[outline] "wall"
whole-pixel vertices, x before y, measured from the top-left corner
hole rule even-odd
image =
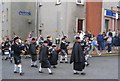
[[[11,24],[10,26],[11,22],[11,4],[8,2],[4,2],[2,5],[2,13],[3,11],[2,16],[2,21],[3,19],[2,24],[2,37],[6,36],[10,36],[11,32]],[[8,8],[8,12],[7,10]]]
[[[76,33],[72,30],[75,29],[76,29],[76,18],[83,19],[84,19],[84,27],[83,29],[85,30],[86,23],[85,18],[85,3],[84,6],[80,5],[76,5],[76,3],[74,2],[63,2],[59,5],[56,5],[56,2],[42,2],[42,6],[40,8],[38,5],[38,26],[37,31],[39,36],[39,29],[42,30],[42,35],[45,37],[49,34],[53,36],[53,38],[60,37],[62,37],[62,32],[70,38],[68,39],[72,42],[73,41],[73,37],[75,34]],[[30,31],[34,31],[34,37],[35,35],[35,24],[36,8],[36,3],[34,2],[12,2],[11,5],[11,34],[13,37],[13,33],[14,31],[17,35],[21,36],[21,38],[25,39]],[[33,14],[30,16],[23,16],[19,15],[19,11],[29,11]],[[32,20],[32,24],[29,25],[27,22],[28,22],[28,19],[30,19]],[[43,27],[40,27],[41,26]]]
[[[86,5],[86,25],[87,31],[92,31],[90,32],[94,35],[98,35],[101,31],[101,27],[102,13],[101,15],[102,11],[102,2],[87,2]]]
[[[40,13],[39,18],[40,20],[39,25],[39,27],[41,23],[44,24],[42,30],[43,32],[42,33],[44,37],[49,34],[53,36],[53,38],[59,37],[58,36],[58,34],[61,38],[62,36],[62,32],[70,38],[68,39],[72,42],[73,41],[73,37],[75,34],[74,30],[76,29],[76,18],[83,19],[85,19],[85,6],[80,5],[76,5],[76,3],[74,2],[63,2],[59,5],[54,5],[57,3],[53,2],[44,2],[43,4],[42,2],[42,7],[40,7],[39,12]],[[85,24],[84,22],[84,26],[85,28]]]
[[[12,34],[11,34],[13,38],[14,33],[13,35],[13,31],[16,35],[21,36],[22,39],[26,39],[30,31],[34,31],[35,34],[35,3],[33,2],[12,2],[11,5],[11,30]],[[21,11],[26,11],[31,12],[31,15],[30,16],[26,15],[19,15],[20,10]],[[30,24],[28,24],[28,21],[29,19],[33,22]]]

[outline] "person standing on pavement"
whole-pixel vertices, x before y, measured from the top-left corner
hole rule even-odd
[[[50,75],[53,74],[50,68],[51,68],[51,67],[48,56],[49,55],[49,51],[48,48],[49,50],[48,45],[48,41],[45,40],[43,44],[43,46],[41,46],[39,54],[40,65],[39,69],[39,73],[43,73],[42,70],[42,68],[47,68],[49,72]]]
[[[15,37],[14,40],[14,44],[12,46],[12,51],[15,53],[13,55],[15,64],[14,67],[14,73],[20,73],[21,77],[24,73],[22,71],[21,56],[20,55],[21,53],[19,41],[19,37]]]
[[[104,38],[103,34],[99,33],[101,34],[98,34],[97,38],[98,44],[98,50],[101,52],[103,52],[104,48]]]
[[[81,71],[81,75],[85,75],[87,73],[84,73],[85,65],[85,56],[83,52],[82,47],[80,43],[80,37],[76,37],[76,41],[73,46],[71,57],[70,62],[70,64],[73,63],[73,70],[74,74],[80,74],[76,71]]]
[[[112,35],[110,33],[107,40],[107,43],[108,48],[107,51],[108,49],[108,53],[112,53]]]
[[[29,50],[30,50],[29,53],[30,51],[31,59],[31,67],[33,67],[38,68],[37,63],[37,55],[36,50],[37,46],[36,48],[37,43],[36,45],[36,40],[37,39],[33,38],[32,39]]]
[[[101,54],[98,49],[98,47],[97,49],[98,43],[96,37],[94,37],[92,42],[92,46],[90,51],[90,55],[92,53],[95,48],[95,50],[98,55],[102,55]]]

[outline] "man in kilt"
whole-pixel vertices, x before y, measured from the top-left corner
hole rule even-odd
[[[32,39],[29,50],[30,50],[29,53],[30,51],[31,59],[31,67],[33,67],[38,68],[37,63],[37,56],[36,49],[37,47],[36,40],[37,39],[33,38]]]
[[[14,67],[14,73],[20,73],[21,77],[24,73],[22,71],[21,58],[20,54],[21,54],[20,46],[19,41],[19,37],[15,37],[14,40],[14,44],[12,46],[12,51],[15,53],[13,55],[15,64]]]

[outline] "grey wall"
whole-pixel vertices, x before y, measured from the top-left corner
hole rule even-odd
[[[73,37],[75,33],[74,33],[73,29],[76,29],[76,18],[83,19],[85,19],[85,6],[79,5],[79,6],[75,4],[77,3],[73,2],[62,2],[61,5],[55,5],[55,3],[53,2],[44,2],[46,3],[42,3],[42,7],[40,7],[39,12],[40,12],[39,17],[40,21],[39,19],[39,27],[42,22],[44,24],[42,30],[43,28],[43,32],[42,33],[45,38],[47,34],[49,34],[53,36],[53,38],[59,37],[58,36],[59,34],[61,38],[62,36],[62,32],[64,32],[64,34],[68,36],[70,41],[72,42],[73,41]]]
[[[2,4],[2,11],[5,13],[2,13],[2,20],[4,20],[2,23],[2,28],[3,32],[2,30],[2,36],[8,36],[6,35],[10,36],[11,32],[10,33],[11,29],[10,25],[11,21],[11,17],[10,19],[11,15],[10,17],[11,13],[11,4],[8,2],[4,2],[4,4]],[[7,9],[8,7],[8,11],[7,13]],[[3,17],[3,15],[4,15],[4,16]]]
[[[64,34],[68,36],[70,41],[72,42],[73,41],[73,37],[75,33],[74,33],[73,29],[76,29],[76,18],[83,19],[85,19],[85,4],[84,6],[80,5],[76,5],[76,3],[74,2],[63,2],[59,5],[56,5],[56,2],[42,2],[42,6],[41,7],[37,7],[38,9],[38,29],[42,29],[42,34],[45,38],[48,34],[53,36],[53,38],[59,37],[58,36],[59,34],[61,38],[62,36],[62,32],[63,30]],[[12,2],[11,7],[11,32],[14,32],[18,35],[22,37],[21,38],[25,39],[28,35],[29,32],[34,30],[35,32],[35,23],[36,3],[32,2],[16,2]],[[19,12],[20,11],[29,11],[33,14],[30,16],[22,16],[18,14]],[[27,22],[28,19],[30,19],[32,20],[32,24],[30,26]],[[85,29],[85,21],[84,23],[84,31]],[[40,27],[41,25],[42,23],[42,27]],[[38,30],[38,34],[39,34],[39,30]],[[13,37],[13,33],[11,34]]]
[[[34,31],[35,33],[35,3],[33,2],[34,3],[30,2],[31,3],[27,2],[12,2],[11,5],[11,10],[12,8],[11,13],[11,29],[12,35],[13,37],[13,32],[17,33],[16,34],[16,35],[21,36],[22,39],[26,39],[30,31]],[[27,11],[31,12],[31,15],[29,16],[25,15],[27,16],[19,15],[19,11]],[[32,23],[30,24],[28,24],[28,19],[32,20]]]

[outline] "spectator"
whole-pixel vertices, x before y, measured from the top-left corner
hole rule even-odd
[[[104,49],[104,42],[103,44],[104,40],[104,36],[100,33],[100,35],[99,33],[97,37],[98,45],[98,50],[102,52]]]
[[[110,33],[107,40],[108,52],[108,53],[112,53],[112,35]]]

